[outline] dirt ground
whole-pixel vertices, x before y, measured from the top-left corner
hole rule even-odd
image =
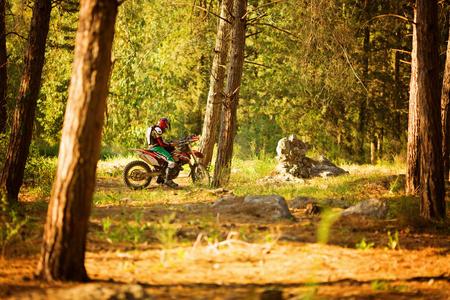
[[[207,205],[226,195],[227,191],[194,190],[178,198],[179,190],[172,190],[152,184],[149,188],[158,193],[172,195],[161,200],[143,201],[134,200],[136,191],[122,190],[122,183],[117,179],[98,179],[98,189],[112,192],[120,190],[122,199],[112,203],[96,204],[91,215],[85,264],[91,283],[45,283],[33,277],[38,263],[41,235],[27,236],[23,241],[8,248],[0,263],[0,299],[62,299],[72,289],[82,286],[108,286],[112,288],[126,284],[140,284],[147,294],[159,300],[176,299],[450,299],[450,231],[448,224],[407,226],[396,219],[378,221],[355,218],[338,219],[330,228],[322,215],[308,215],[301,209],[291,211],[297,220],[271,220],[250,214],[232,213],[215,213]],[[31,196],[22,193],[21,200],[30,203],[36,200]],[[39,219],[45,222],[45,205],[40,211]],[[379,188],[374,194],[381,196],[387,191]],[[184,188],[189,184],[178,180]],[[74,299],[88,299],[80,295]],[[325,238],[327,243],[317,243]]]

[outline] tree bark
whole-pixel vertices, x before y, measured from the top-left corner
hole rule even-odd
[[[6,40],[6,31],[5,14],[6,0],[0,0],[0,134],[6,133],[7,115],[7,63]]]
[[[199,150],[204,156],[200,160],[205,166],[209,166],[211,162],[213,154],[216,136],[217,127],[220,115],[220,110],[223,97],[223,93],[225,73],[230,44],[230,29],[231,25],[227,22],[222,19],[232,20],[231,19],[231,14],[233,6],[233,0],[222,0],[221,17],[224,18],[219,20],[218,30],[217,34],[210,80],[210,86],[205,114]]]
[[[371,164],[376,164],[377,160],[377,147],[378,141],[376,135],[373,135],[371,141],[371,153],[370,160]]]
[[[233,148],[236,126],[236,116],[243,70],[245,43],[246,18],[243,18],[247,9],[247,0],[235,0],[234,5],[234,18],[232,26],[232,37],[230,61],[225,92],[225,98],[222,105],[220,135],[219,136],[217,156],[215,164],[214,175],[212,185],[216,187],[228,181],[231,170],[231,162],[233,154]]]
[[[446,57],[445,69],[443,78],[441,98],[441,110],[442,126],[443,140],[442,144],[443,158],[443,164],[444,178],[449,179],[450,163],[450,110],[450,48],[450,32],[447,46]]]
[[[100,153],[101,132],[103,124],[111,63],[111,51],[118,5],[117,0],[82,0],[80,6],[80,21],[76,39],[75,57],[59,155],[59,164],[48,211],[40,260],[37,272],[42,279],[49,281],[57,280],[68,281],[85,281],[89,279],[84,266],[85,250],[87,227],[95,184],[95,178],[96,166]]]
[[[357,149],[359,158],[363,163],[365,160],[365,155],[364,146],[366,139],[365,139],[368,121],[367,118],[368,95],[361,95],[361,97],[358,109],[358,117],[357,140]],[[364,27],[364,34],[362,54],[362,81],[363,85],[366,85],[369,72],[369,58],[370,36],[370,28],[368,25]],[[370,15],[371,9],[369,0],[365,0],[363,9],[364,9],[363,17],[370,19]]]
[[[362,161],[365,161],[365,153],[364,148],[367,123],[368,122],[367,117],[367,104],[368,102],[367,95],[364,95],[359,105],[359,113],[358,136],[358,141],[359,143],[358,148],[358,153]],[[369,52],[370,34],[370,30],[367,25],[364,29],[363,55],[362,68],[362,81],[365,86],[367,79],[369,71]]]
[[[419,161],[420,153],[420,143],[419,130],[420,124],[419,115],[418,92],[418,83],[417,46],[417,30],[416,25],[417,13],[415,12],[413,27],[412,43],[411,64],[410,92],[409,97],[408,135],[407,148],[406,183],[406,194],[413,195],[418,192],[420,184],[420,165]]]
[[[30,28],[26,50],[24,58],[23,72],[13,119],[12,129],[8,146],[6,157],[0,179],[0,185],[6,188],[8,202],[11,203],[17,202],[18,193],[22,184],[26,161],[28,157],[31,140],[35,114],[35,109],[39,93],[41,82],[41,76],[44,63],[45,49],[46,41],[49,28],[50,15],[52,6],[51,0],[36,0],[34,4]]]
[[[401,86],[402,86],[401,79],[402,74],[400,72],[400,52],[395,50],[394,67],[394,93],[393,106],[394,110],[393,115],[394,119],[393,122],[394,126],[393,135],[396,140],[399,141],[401,140],[401,134],[404,130],[401,125],[401,113],[400,113],[402,105],[402,99],[403,101]],[[396,41],[396,45],[401,48],[403,34],[401,28],[397,31]],[[400,149],[396,148],[398,154]]]
[[[442,164],[442,129],[440,109],[439,81],[438,74],[439,74],[438,31],[437,1],[421,0],[417,0],[417,37],[418,87],[418,98],[420,114],[420,137],[421,145],[420,149],[421,153],[420,158],[420,187],[421,192],[420,211],[421,217],[428,220],[436,220],[445,218],[445,193],[444,176]]]

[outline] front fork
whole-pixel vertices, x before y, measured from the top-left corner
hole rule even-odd
[[[189,161],[189,164],[191,172],[190,172],[189,176],[192,178],[194,177],[192,177],[194,170],[194,166],[199,164],[199,162],[197,156],[195,154],[191,145],[191,143],[189,143],[188,146],[194,161],[194,164],[191,163],[191,161]]]

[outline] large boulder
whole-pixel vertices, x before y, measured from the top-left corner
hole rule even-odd
[[[342,213],[343,216],[347,216],[351,215],[360,217],[364,218],[377,219],[386,219],[389,209],[389,208],[386,202],[378,199],[368,199],[344,210]]]
[[[319,155],[320,156],[316,156],[311,159],[312,166],[310,169],[310,176],[313,177],[322,177],[337,176],[345,174],[349,173],[348,172],[338,167],[332,162],[330,160],[323,156]]]
[[[222,198],[215,202],[211,207],[212,210],[216,212],[227,212],[247,214],[260,217],[274,220],[283,219],[295,219],[290,212],[286,201],[282,196],[276,195],[250,195],[252,196],[240,197],[234,197]]]
[[[325,157],[321,156],[317,156],[311,159],[305,156],[309,147],[308,144],[297,138],[296,135],[292,135],[288,138],[282,138],[278,143],[276,151],[278,164],[272,172],[261,181],[284,182],[304,182],[304,179],[312,177],[319,177],[338,176],[349,172],[338,167]]]
[[[276,151],[278,155],[277,157],[278,161],[282,162],[287,161],[296,161],[300,158],[305,157],[308,149],[308,145],[304,142],[298,139],[296,135],[292,135],[288,138],[282,138],[278,143]]]
[[[344,209],[348,208],[352,206],[350,203],[344,201],[327,198],[316,198],[308,196],[298,196],[296,197],[290,201],[289,206],[290,208],[301,209],[306,209],[308,204],[312,204],[325,208],[340,208]]]

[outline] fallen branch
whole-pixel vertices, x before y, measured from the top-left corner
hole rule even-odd
[[[264,245],[254,244],[239,240],[232,237],[240,235],[235,231],[231,231],[227,236],[226,240],[219,242],[216,239],[214,243],[208,240],[207,236],[205,236],[200,232],[191,250],[191,256],[200,244],[203,239],[207,244],[207,251],[213,251],[216,255],[220,254],[219,247],[223,246],[227,246],[231,249],[235,249],[237,245],[243,246],[250,249],[261,248],[261,253],[265,254],[269,253],[272,247],[276,244],[280,237],[280,235],[276,235],[273,241],[269,243],[265,243]]]

